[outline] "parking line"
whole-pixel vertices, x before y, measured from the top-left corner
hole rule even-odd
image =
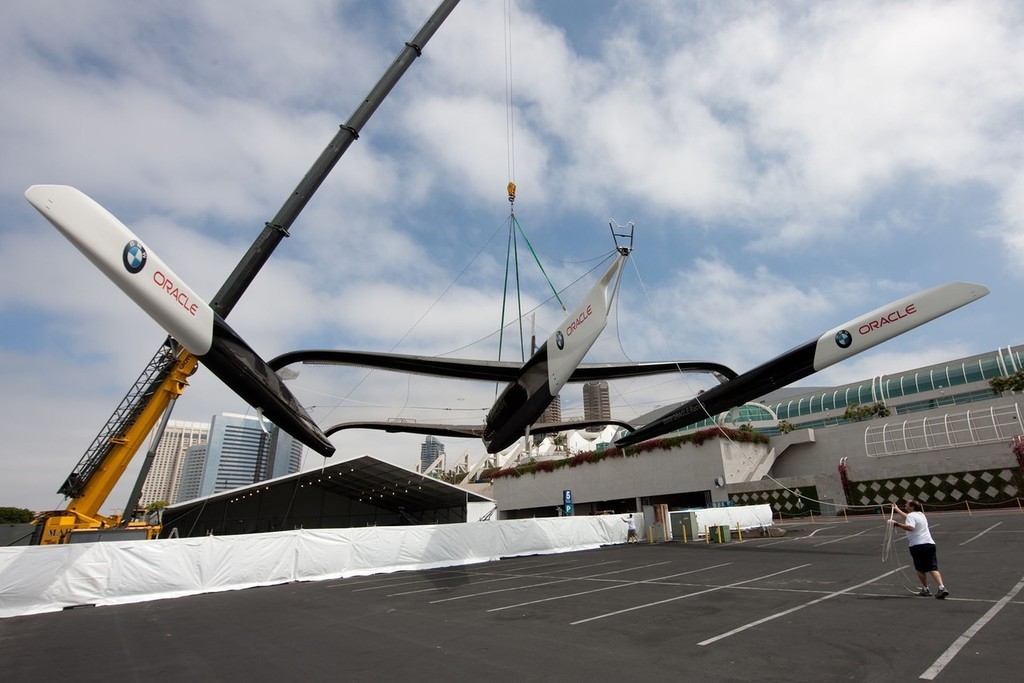
[[[1000,600],[954,642],[919,678],[929,680],[933,680],[970,640],[976,634],[1007,604],[1024,588],[1024,579],[1022,579],[1009,593]]]
[[[569,624],[574,626],[580,624],[629,612],[672,602],[678,600],[730,588],[765,579],[792,571],[810,566],[810,562],[798,566],[751,579],[686,594],[663,600],[636,606],[572,622]]]
[[[631,586],[657,582],[672,578],[723,567],[733,563],[730,562],[687,571],[651,579],[632,581],[627,581],[611,586],[558,596],[535,600],[486,610],[489,612],[495,612],[545,602],[574,597]]]
[[[604,576],[668,563],[667,561],[645,565],[616,570],[611,572],[606,572],[578,577],[571,577],[549,581],[542,583],[498,589],[447,598],[432,601],[428,604],[433,604],[489,595],[497,593],[528,589],[572,581],[593,579]],[[512,578],[530,578],[536,575],[524,575],[519,577],[509,577]],[[559,573],[557,572],[551,572],[547,574]]]
[[[872,579],[836,592],[831,593],[819,598],[747,624],[727,632],[699,642],[698,645],[703,646],[708,645],[741,632],[759,625],[802,609],[846,593],[869,584],[873,583],[894,573],[900,569],[898,568],[881,575]]]
[[[814,547],[817,547],[845,540],[859,536],[869,532],[870,531],[878,531],[874,529],[866,529],[862,531],[854,534],[852,534],[836,538],[831,540],[816,544]]]
[[[973,537],[962,542],[958,545],[965,545],[970,542],[982,536],[998,526],[1003,522],[999,522],[979,533]]]
[[[485,577],[493,577],[478,581],[473,585],[480,585],[495,582],[534,577],[544,577],[572,570],[609,564],[617,564],[619,559],[590,565],[576,565],[562,569],[545,572],[539,572],[535,574],[519,574],[511,572],[482,572],[465,573],[464,576]],[[399,596],[422,592],[445,590],[449,587],[440,586],[425,589],[421,589],[404,592],[387,594],[387,597]],[[421,585],[427,581],[421,579],[413,583]],[[409,582],[404,582],[393,586],[404,585]],[[530,567],[531,571],[537,567]]]

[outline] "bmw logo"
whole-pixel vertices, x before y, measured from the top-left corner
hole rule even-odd
[[[842,330],[835,334],[835,341],[840,348],[847,349],[852,343],[853,339],[851,333],[846,330]]]
[[[558,331],[556,334],[556,344],[559,350],[564,350],[564,338],[562,332]]]
[[[133,240],[127,243],[123,251],[123,263],[126,269],[129,273],[136,274],[142,270],[147,260],[147,253],[143,245],[137,241]]]

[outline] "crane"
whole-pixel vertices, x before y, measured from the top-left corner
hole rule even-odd
[[[58,490],[68,502],[63,509],[39,512],[33,542],[45,545],[68,542],[75,531],[92,531],[116,526],[146,528],[148,538],[155,536],[159,528],[131,520],[154,454],[151,450],[143,466],[123,516],[102,516],[99,510],[147,437],[163,416],[165,425],[176,399],[183,393],[198,365],[197,357],[168,336],[95,438],[74,469]],[[422,53],[422,49],[457,5],[460,0],[442,0],[428,19],[404,47],[346,122],[340,128],[272,219],[266,223],[262,231],[219,290],[210,305],[222,318],[227,316],[281,241],[288,236],[290,227],[372,115],[411,65]],[[157,444],[163,426],[152,441]]]

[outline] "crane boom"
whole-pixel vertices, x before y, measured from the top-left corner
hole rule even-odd
[[[99,516],[98,512],[144,440],[163,414],[188,385],[187,379],[197,368],[197,358],[168,337],[59,490],[70,501],[65,509],[40,513],[35,538],[36,543],[49,544],[67,542],[72,530],[93,529],[116,524],[120,519]],[[226,280],[211,303],[211,307],[224,318],[231,311],[301,212],[372,115],[415,60],[422,54],[422,49],[460,1],[442,0],[433,13],[404,47],[350,117],[340,128],[272,219],[266,223],[263,230]],[[134,510],[125,510],[125,517],[130,519]]]

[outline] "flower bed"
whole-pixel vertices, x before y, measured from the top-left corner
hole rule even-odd
[[[610,458],[635,457],[652,451],[664,451],[688,443],[699,446],[712,439],[724,438],[735,442],[768,444],[769,439],[765,434],[748,429],[733,429],[721,427],[713,427],[682,436],[652,439],[623,449],[611,447],[601,451],[592,451],[582,452],[563,459],[538,461],[534,460],[508,468],[487,470],[482,473],[482,479],[497,479],[505,477],[520,477],[526,474],[535,474],[541,472],[550,472],[566,467],[576,467],[597,462]]]

